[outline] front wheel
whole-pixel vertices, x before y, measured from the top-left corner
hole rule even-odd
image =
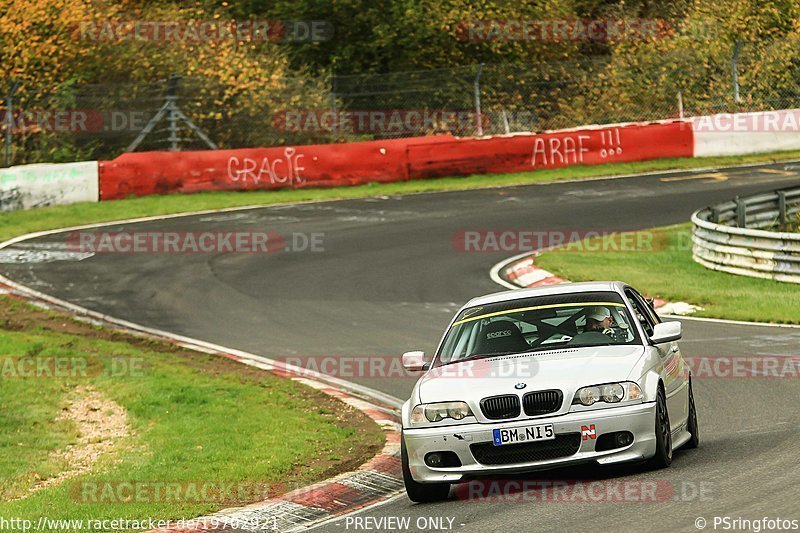
[[[449,496],[450,483],[418,483],[412,477],[410,472],[408,456],[403,436],[401,434],[401,459],[403,478],[406,491],[408,496],[411,501],[419,503],[426,503],[444,500]]]
[[[657,396],[656,406],[655,423],[656,454],[649,460],[648,465],[654,469],[659,469],[669,467],[672,461],[672,445],[671,430],[665,395],[663,389],[659,388]]]

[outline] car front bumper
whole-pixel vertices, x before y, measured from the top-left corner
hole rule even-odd
[[[444,482],[454,483],[477,476],[483,476],[504,473],[516,473],[547,469],[587,462],[606,464],[646,459],[655,455],[656,447],[654,426],[655,402],[573,413],[557,416],[488,424],[473,424],[428,428],[404,428],[403,433],[411,474],[415,481],[423,483]],[[492,443],[493,429],[519,428],[543,424],[553,424],[556,436],[574,433],[582,434],[582,428],[594,426],[596,437],[582,436],[577,452],[567,456],[542,461],[502,464],[481,464],[476,460],[470,447],[474,444]],[[619,431],[630,431],[634,437],[633,443],[625,447],[604,451],[595,451],[596,439],[604,434]],[[434,468],[425,464],[424,458],[429,452],[452,451],[458,455],[462,466]]]

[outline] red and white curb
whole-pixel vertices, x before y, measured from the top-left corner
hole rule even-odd
[[[504,272],[506,279],[522,288],[560,284],[566,282],[566,280],[547,271],[535,265],[535,256],[531,256],[515,262],[506,268]]]
[[[241,532],[274,531],[288,532],[303,530],[311,526],[389,499],[403,491],[400,455],[400,401],[377,391],[260,356],[157,330],[107,316],[41,293],[0,276],[0,293],[49,309],[67,313],[78,320],[114,329],[128,334],[167,342],[186,348],[225,357],[307,385],[334,397],[366,414],[384,430],[385,443],[381,452],[356,470],[338,475],[322,482],[300,488],[274,498],[242,507],[226,509],[205,517],[185,519],[169,527],[158,529],[153,532],[186,533],[227,530]]]
[[[497,265],[492,270],[492,278],[500,284],[509,288],[525,288],[561,284],[569,281],[539,267],[535,263],[535,259],[538,253],[527,253],[520,256],[516,256]],[[698,306],[684,302],[671,302],[658,298],[654,298],[653,305],[660,315],[687,315],[703,309]]]
[[[400,452],[400,425],[394,417],[387,416],[386,412],[378,406],[332,388],[323,383],[300,377],[289,377],[320,390],[364,412],[385,430],[386,441],[382,451],[355,471],[342,474],[322,482],[295,490],[276,498],[242,507],[228,509],[192,521],[192,527],[173,526],[154,530],[154,533],[183,533],[228,530],[240,532],[271,531],[287,532],[304,530],[311,526],[389,499],[402,491],[404,487],[401,473]]]

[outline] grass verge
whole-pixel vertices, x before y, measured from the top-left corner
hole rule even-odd
[[[602,279],[626,281],[649,296],[663,298],[670,301],[684,301],[704,307],[695,316],[762,322],[798,324],[800,320],[797,310],[800,306],[800,286],[792,284],[728,274],[707,269],[693,261],[691,255],[691,223],[648,230],[629,235],[629,243],[653,243],[648,245],[623,247],[619,237],[609,236],[603,239],[588,241],[543,253],[535,260],[538,266],[572,281],[586,281]]]
[[[0,421],[0,516],[37,520],[41,515],[53,519],[188,519],[220,509],[262,499],[352,469],[377,453],[383,444],[382,430],[366,415],[314,389],[222,357],[208,355],[90,325],[2,296],[0,300]],[[92,430],[87,421],[63,416],[88,388],[95,392],[86,411],[97,411],[103,422],[119,424],[112,439],[99,434],[87,440],[81,434]],[[69,457],[80,457],[80,448],[102,443],[104,451],[81,465],[68,465]],[[74,477],[40,488],[72,468]],[[124,420],[107,405],[119,406],[126,416]],[[236,482],[234,490],[225,490],[225,482]]]
[[[591,166],[578,165],[557,169],[494,175],[476,175],[404,182],[324,189],[306,189],[300,190],[207,192],[184,195],[153,196],[95,203],[84,203],[5,213],[0,218],[0,241],[25,233],[77,225],[165,214],[231,207],[305,201],[356,198],[424,192],[462,190],[482,187],[519,185],[659,171],[740,165],[754,163],[765,163],[800,159],[800,151],[775,153],[725,157],[664,159],[630,163],[619,163]]]

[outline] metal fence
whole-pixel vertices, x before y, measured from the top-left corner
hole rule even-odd
[[[702,65],[686,76],[695,80],[715,79],[717,90],[697,95],[676,83],[658,82],[658,73],[643,71],[638,89],[608,74],[608,56],[592,60],[535,64],[474,65],[443,69],[368,75],[332,75],[325,78],[277,78],[267,87],[251,89],[196,78],[175,76],[150,82],[83,85],[67,84],[44,93],[0,79],[0,112],[5,165],[45,161],[51,162],[112,158],[126,151],[231,148],[353,141],[447,133],[468,136],[540,131],[592,124],[655,120],[723,112],[797,108],[800,103],[800,84],[771,92],[758,87],[740,86],[727,65]]]
[[[4,143],[5,165],[44,161],[57,162],[115,157],[127,151],[231,148],[312,142],[330,142],[329,135],[288,131],[278,123],[283,110],[291,109],[293,102],[302,102],[302,107],[323,105],[325,83],[312,78],[284,78],[275,80],[269,91],[248,91],[198,78],[174,76],[148,83],[68,84],[43,94],[32,94],[21,87],[8,91],[0,110]]]
[[[710,269],[741,275],[794,283],[800,283],[800,235],[798,225],[800,221],[800,187],[741,198],[699,210],[692,215],[693,229],[693,260]]]

